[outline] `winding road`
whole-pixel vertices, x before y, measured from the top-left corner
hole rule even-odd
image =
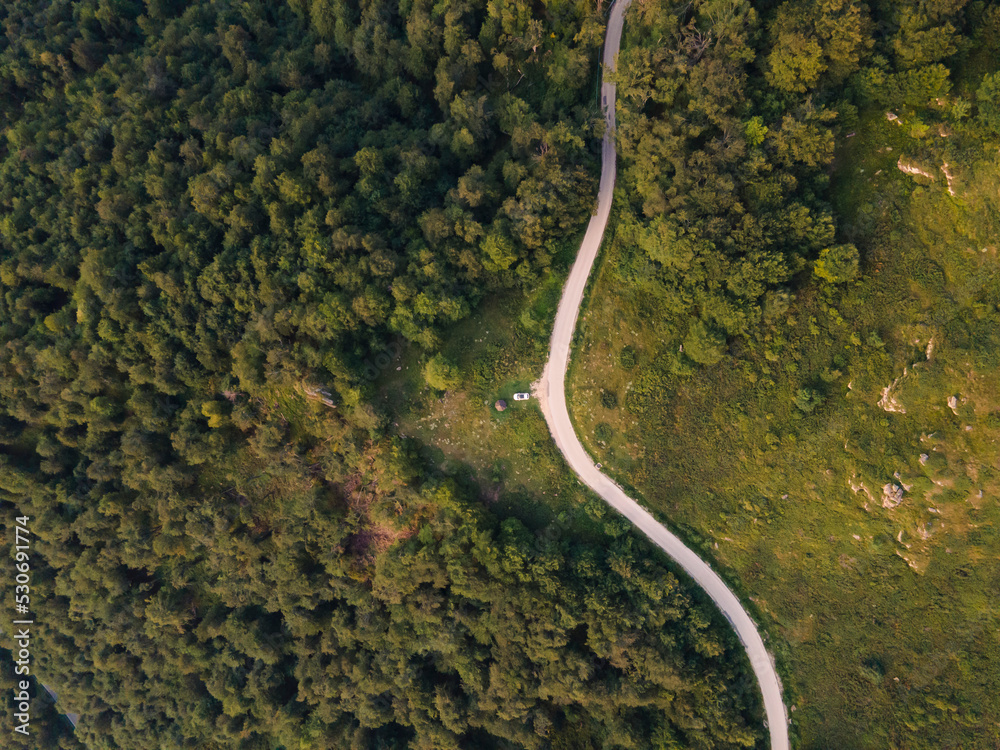
[[[616,177],[616,154],[614,138],[616,89],[613,83],[602,81],[601,94],[607,125],[603,143],[602,165],[597,212],[591,219],[558,306],[548,360],[541,379],[534,388],[554,440],[567,462],[582,481],[672,558],[712,599],[732,626],[743,644],[761,689],[772,750],[789,750],[788,717],[782,697],[782,687],[772,659],[753,620],[720,576],[702,559],[596,467],[575,433],[567,407],[565,384],[571,345],[586,286],[608,222]],[[632,0],[618,0],[609,16],[603,59],[609,70],[615,68],[623,26],[623,15]]]

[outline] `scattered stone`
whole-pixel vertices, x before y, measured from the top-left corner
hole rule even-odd
[[[888,509],[892,509],[896,507],[902,502],[904,492],[903,488],[893,483],[887,483],[883,488],[882,506]]]
[[[916,561],[911,559],[897,550],[895,554],[903,559],[911,569],[918,573],[922,573],[923,572],[920,566]]]
[[[301,383],[300,387],[308,399],[322,402],[325,406],[336,409],[337,407],[332,399],[332,395],[328,389],[317,386],[312,386]]]
[[[906,409],[899,401],[895,393],[896,389],[907,374],[908,370],[904,369],[903,375],[884,388],[878,406],[887,412],[902,413],[906,413]]]
[[[926,465],[926,464],[929,459],[929,454],[923,453],[919,455],[919,461],[921,465]]]
[[[947,404],[949,408],[953,411],[953,412],[957,417],[958,413],[957,410],[958,400],[956,396],[950,396],[947,400]]]
[[[948,193],[953,197],[957,195],[953,187],[954,175],[950,172],[948,163],[944,162],[940,169],[944,174],[947,180],[948,186]]]
[[[935,179],[934,175],[918,166],[904,162],[904,161],[901,157],[897,163],[898,169],[906,174],[915,175],[919,175],[927,178],[933,180]]]
[[[850,479],[848,479],[848,485],[855,494],[862,492],[867,495],[868,499],[874,501],[874,497],[869,489],[865,485],[863,482],[859,483],[855,483],[856,475]],[[863,502],[863,507],[865,511],[870,512],[870,509],[867,501]]]

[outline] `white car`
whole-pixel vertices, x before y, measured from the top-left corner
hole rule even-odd
[[[526,392],[520,392],[513,395],[513,399],[516,401],[525,401],[530,399],[530,394]]]

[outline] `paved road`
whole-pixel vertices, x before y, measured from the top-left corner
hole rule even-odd
[[[592,217],[564,290],[557,312],[548,361],[541,380],[534,386],[544,414],[556,443],[566,460],[582,481],[631,522],[682,567],[713,600],[736,631],[745,648],[762,691],[772,750],[789,750],[788,721],[780,681],[771,658],[753,621],[738,599],[719,576],[704,561],[611,480],[598,470],[575,434],[567,409],[565,382],[572,340],[586,285],[601,243],[610,212],[616,175],[616,154],[614,141],[615,111],[615,85],[604,81],[601,91],[608,126],[603,145],[602,166],[597,213]],[[620,44],[624,12],[632,0],[618,0],[609,17],[603,63],[613,69]]]
[[[50,686],[42,683],[42,686],[47,692],[54,702],[58,703],[58,696],[54,689]],[[79,714],[71,713],[65,713],[64,715],[70,722],[75,729],[79,720]]]

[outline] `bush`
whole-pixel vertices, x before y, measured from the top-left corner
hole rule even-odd
[[[619,355],[619,363],[622,368],[627,371],[631,370],[636,366],[637,362],[636,350],[630,346],[624,346]]]
[[[603,444],[609,443],[614,433],[612,427],[607,423],[601,422],[595,426],[594,433],[596,440]]]
[[[803,388],[798,390],[793,400],[794,405],[801,411],[807,414],[813,412],[824,400],[823,395],[813,389],[807,388]]]
[[[722,359],[726,340],[722,333],[709,327],[702,320],[695,320],[691,323],[688,335],[684,342],[684,353],[696,363],[709,366],[717,363]]]
[[[458,369],[452,361],[439,353],[430,359],[424,367],[423,374],[428,385],[437,390],[444,391],[457,387],[461,381]]]
[[[1000,134],[1000,73],[994,73],[984,77],[983,81],[977,92],[978,107],[979,111],[978,115],[981,123],[994,134]]]
[[[616,408],[618,404],[618,398],[616,393],[607,389],[603,389],[601,393],[601,402],[604,407],[608,409]]]
[[[832,247],[822,250],[819,257],[814,266],[815,275],[830,283],[842,283],[852,280],[857,276],[859,265],[859,254],[857,248],[851,244],[845,244]]]

